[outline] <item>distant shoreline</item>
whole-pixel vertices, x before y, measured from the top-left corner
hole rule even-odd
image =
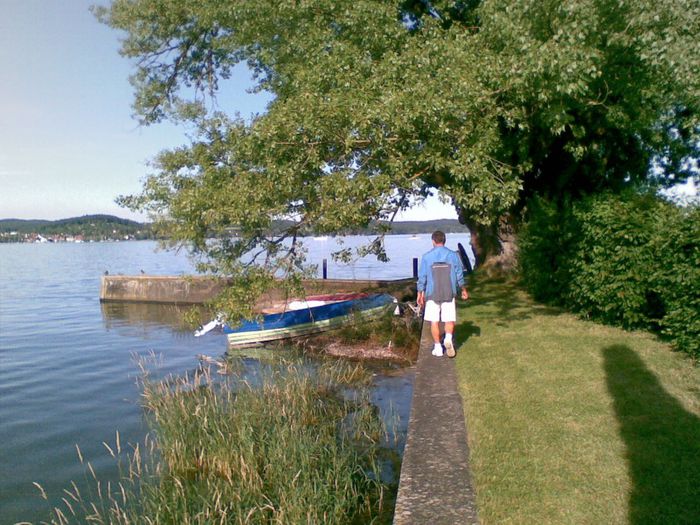
[[[45,238],[43,241],[39,239],[32,240],[28,239],[14,240],[5,239],[0,232],[0,244],[83,244],[106,243],[115,243],[136,242],[151,241],[156,242],[168,239],[158,238],[131,238],[125,239],[114,238],[94,240],[95,239],[84,240],[72,238],[62,239]],[[337,237],[343,237],[362,236],[371,237],[377,234],[357,233],[348,233],[321,237],[312,235],[301,236],[297,239],[320,241],[332,240]],[[385,234],[388,236],[409,236],[430,235],[432,231],[421,232],[413,234],[409,233],[389,231]],[[470,233],[466,230],[464,231],[445,231],[445,233],[454,234],[459,234]]]
[[[156,234],[151,223],[143,223],[110,215],[87,215],[51,221],[45,220],[0,219],[0,243],[56,243],[111,242],[135,240],[155,240],[164,239]],[[448,233],[468,233],[468,228],[455,219],[437,219],[424,221],[398,221],[391,224],[386,235],[415,235],[431,233],[437,229]],[[338,233],[334,236],[353,235],[376,235],[370,228]],[[273,231],[280,231],[290,226],[292,221],[276,221],[273,225]],[[324,238],[332,235],[307,231],[303,236]],[[386,221],[378,225],[390,225]],[[234,228],[231,233],[235,235]]]

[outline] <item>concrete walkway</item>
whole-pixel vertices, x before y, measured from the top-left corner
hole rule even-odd
[[[448,525],[479,524],[469,466],[469,452],[462,400],[458,392],[454,361],[446,357],[436,358],[430,354],[433,346],[429,323],[424,323],[422,332],[407,439],[401,469],[400,481],[394,518],[394,525],[444,524]]]

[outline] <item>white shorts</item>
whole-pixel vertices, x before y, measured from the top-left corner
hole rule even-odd
[[[455,301],[454,298],[451,302],[437,303],[432,300],[428,300],[425,305],[424,320],[431,322],[456,322],[456,310]]]

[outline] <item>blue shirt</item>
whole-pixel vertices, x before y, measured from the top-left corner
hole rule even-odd
[[[422,256],[418,275],[417,288],[417,292],[425,292],[427,297],[430,297],[433,291],[432,264],[438,262],[447,262],[452,266],[450,275],[453,292],[457,296],[457,290],[465,285],[462,263],[457,253],[443,246],[437,246]]]

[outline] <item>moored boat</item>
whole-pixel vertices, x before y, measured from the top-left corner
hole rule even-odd
[[[223,330],[227,337],[228,344],[230,348],[251,346],[267,342],[314,334],[341,327],[346,324],[358,320],[370,320],[380,316],[397,300],[389,294],[375,294],[353,293],[351,294],[336,294],[309,296],[302,300],[290,301],[277,306],[277,311],[266,310],[260,321],[245,321],[235,329],[225,325]]]

